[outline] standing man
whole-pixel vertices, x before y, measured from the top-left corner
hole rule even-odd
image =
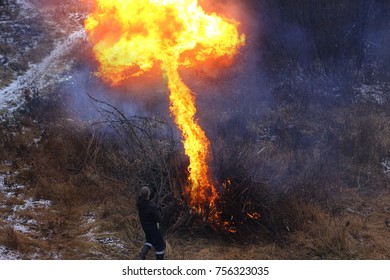
[[[156,260],[163,260],[164,258],[165,243],[159,228],[159,224],[161,223],[161,215],[159,210],[157,206],[154,202],[150,200],[151,190],[145,186],[140,189],[140,195],[137,202],[137,207],[142,228],[145,233],[146,241],[141,251],[140,258],[145,260],[150,249],[154,248],[156,252]]]

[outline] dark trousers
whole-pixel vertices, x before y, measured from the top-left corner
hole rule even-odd
[[[143,228],[145,235],[146,240],[143,247],[141,251],[141,256],[140,254],[141,259],[146,259],[147,256],[150,249],[154,247],[157,261],[158,260],[162,260],[164,259],[165,247],[165,242],[159,229],[154,227],[152,228]]]
[[[154,247],[157,255],[160,254],[164,254],[165,247],[165,243],[161,233],[159,229],[155,228],[157,229],[145,229],[145,234],[146,240],[145,245],[150,247]]]

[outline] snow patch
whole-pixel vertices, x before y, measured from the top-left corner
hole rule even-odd
[[[12,166],[12,161],[6,160],[4,160],[0,162],[0,164],[7,166]]]
[[[38,222],[31,218],[31,214],[27,215],[23,215],[27,211],[31,211],[35,212],[35,210],[46,209],[52,205],[51,201],[42,199],[38,200],[34,200],[33,198],[23,199],[26,195],[20,192],[20,190],[25,188],[25,186],[16,184],[11,184],[7,183],[7,177],[12,176],[8,174],[0,174],[0,191],[3,195],[4,199],[0,205],[0,208],[12,210],[12,214],[3,216],[4,221],[5,221],[17,231],[25,234],[33,232],[37,230]],[[10,206],[5,202],[12,198],[16,198],[23,202],[23,204]]]
[[[0,90],[0,110],[6,110],[11,113],[15,111],[23,105],[23,91],[27,88],[33,88],[40,90],[56,82],[61,82],[60,73],[65,69],[58,69],[58,65],[66,68],[66,63],[64,62],[61,63],[60,59],[67,55],[72,49],[79,39],[86,39],[86,34],[83,28],[72,33],[64,40],[58,43],[48,56],[46,57],[39,63],[31,65],[28,71],[24,74],[16,79],[4,89]],[[67,64],[71,65],[71,61],[68,61]]]
[[[30,228],[24,225],[18,223],[13,225],[14,229],[14,230],[18,231],[22,233],[26,233],[30,232]]]
[[[26,187],[22,185],[12,184],[8,184],[6,183],[6,179],[8,176],[9,175],[0,174],[0,192],[2,192],[5,196],[5,197],[9,198],[13,196],[19,197],[16,194],[18,190],[23,189]]]
[[[29,233],[33,230],[35,230],[38,224],[36,220],[27,218],[17,217],[15,215],[11,215],[6,218],[6,220],[14,229],[14,230],[18,231],[22,233]]]
[[[88,225],[95,223],[96,219],[96,217],[94,213],[89,213],[91,214],[84,215],[83,218],[84,223],[86,223]]]
[[[0,173],[0,191],[3,191],[5,187],[5,175],[1,175]]]
[[[15,252],[9,249],[2,245],[0,245],[0,260],[17,260],[22,258]]]
[[[111,247],[116,247],[121,250],[126,250],[126,246],[124,245],[120,239],[111,237],[98,237],[94,239],[101,244],[107,245]]]
[[[23,201],[26,202],[22,205],[17,205],[13,207],[13,211],[15,212],[20,211],[24,211],[30,209],[43,209],[47,208],[51,206],[52,202],[48,200],[42,200],[44,199],[38,200],[33,200],[32,198],[28,198],[30,199]]]
[[[390,176],[390,158],[385,158],[387,159],[383,159],[381,163],[383,168],[383,171],[386,175]]]
[[[385,91],[383,87],[383,85],[369,85],[361,84],[358,86],[354,87],[354,89],[357,93],[359,98],[363,101],[375,103],[380,105],[384,103],[386,101],[384,97],[384,93]]]

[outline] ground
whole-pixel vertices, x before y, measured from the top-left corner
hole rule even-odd
[[[72,79],[71,70],[78,66],[76,59],[77,53],[87,44],[82,23],[87,7],[76,1],[56,1],[52,4],[41,1],[9,1],[10,5],[0,6],[2,29],[0,48],[0,141],[0,259],[136,259],[143,242],[143,234],[139,224],[135,204],[137,185],[128,185],[131,179],[122,180],[103,169],[99,158],[102,148],[96,143],[96,136],[90,133],[89,124],[66,114],[60,102],[46,98],[58,90],[57,85]],[[237,237],[189,227],[184,229],[167,232],[165,236],[167,243],[166,258],[171,259],[390,259],[390,199],[388,161],[383,160],[383,182],[380,187],[372,186],[367,188],[369,177],[364,184],[358,179],[356,184],[348,185],[341,183],[333,187],[337,190],[329,203],[299,199],[289,202],[295,216],[296,224],[289,224],[290,220],[283,222],[283,228],[274,232],[282,232],[282,236],[273,236],[273,231],[259,227]],[[371,87],[363,92],[373,92],[372,97],[384,89]],[[264,137],[271,141],[275,138],[263,131]],[[54,117],[49,115],[58,109],[60,113]],[[259,146],[258,153],[262,152],[267,147]]]

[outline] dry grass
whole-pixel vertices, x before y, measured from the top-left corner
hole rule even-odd
[[[389,178],[383,174],[380,164],[382,159],[390,154],[389,109],[357,104],[353,109],[337,105],[324,108],[318,103],[298,99],[302,89],[292,87],[293,92],[284,93],[279,90],[275,93],[275,104],[251,104],[256,114],[250,115],[239,99],[232,112],[220,112],[221,106],[204,107],[201,119],[210,120],[208,131],[216,132],[212,137],[215,175],[221,183],[228,178],[244,187],[250,187],[261,215],[260,224],[242,228],[243,232],[233,239],[204,229],[199,230],[183,221],[181,229],[167,235],[167,259],[390,259],[389,230],[390,209]],[[12,214],[12,207],[25,203],[19,195],[52,201],[52,206],[42,209],[31,209],[18,213],[19,217],[38,221],[34,231],[22,233],[2,220],[0,230],[0,243],[23,254],[24,258],[32,258],[38,251],[40,258],[84,259],[135,259],[143,242],[143,234],[140,227],[135,206],[136,190],[142,184],[149,184],[160,196],[168,228],[178,216],[186,218],[186,206],[177,210],[175,198],[180,197],[179,182],[186,177],[184,161],[174,139],[166,135],[157,141],[155,136],[169,128],[163,123],[140,118],[128,120],[117,114],[109,113],[111,124],[120,124],[114,138],[70,119],[60,105],[42,100],[37,103],[27,100],[25,114],[18,116],[17,120],[0,123],[0,159],[12,160],[12,166],[0,169],[2,173],[19,173],[8,178],[10,182],[28,186],[11,197],[0,194],[0,200],[6,208],[0,208],[0,212],[4,217]],[[39,34],[52,30],[18,62],[0,69],[0,88],[10,82],[14,74],[24,72],[27,64],[40,61],[56,40],[80,28],[88,5],[86,1],[37,1],[44,5],[45,24],[34,26]],[[9,45],[1,44],[0,53],[18,55]],[[117,246],[109,238],[117,238],[123,242],[124,247]],[[257,112],[265,110],[267,115],[259,116]],[[8,31],[5,25],[1,31]],[[124,142],[115,141],[120,137]]]
[[[13,77],[12,71],[10,69],[6,69],[2,67],[0,67],[0,89],[4,87],[10,83],[12,81]]]
[[[229,240],[224,240],[211,235],[202,237],[189,233],[177,233],[167,236],[168,245],[167,256],[171,259],[388,259],[390,255],[390,244],[387,237],[390,232],[384,221],[380,222],[389,213],[382,211],[390,198],[388,192],[378,201],[372,200],[365,202],[370,205],[370,210],[364,215],[349,208],[336,216],[332,216],[322,208],[314,204],[300,202],[296,203],[295,219],[300,222],[300,228],[286,235],[283,242],[270,242],[263,239],[248,235],[247,238],[233,243]],[[344,198],[346,204],[356,207],[356,201],[365,201],[367,197],[362,197],[353,190],[348,190],[348,198]]]
[[[261,216],[260,225],[251,227],[234,240],[211,232],[190,227],[167,235],[167,259],[388,259],[390,255],[390,245],[388,241],[390,195],[386,188],[387,179],[377,170],[369,180],[362,181],[363,175],[371,171],[381,155],[377,150],[386,151],[390,148],[387,136],[389,132],[386,123],[387,117],[373,112],[366,126],[376,126],[371,133],[376,141],[368,143],[374,146],[366,159],[357,166],[353,165],[354,159],[366,157],[361,150],[360,156],[348,157],[348,153],[341,153],[342,158],[334,164],[349,163],[333,180],[326,178],[334,169],[321,169],[328,160],[320,144],[310,151],[301,149],[287,149],[294,139],[281,143],[276,141],[244,142],[239,145],[232,145],[220,139],[215,150],[216,160],[220,165],[216,170],[223,180],[229,177],[234,181],[253,187],[252,195],[257,197]],[[39,124],[28,117],[20,117],[18,122],[1,124],[1,159],[12,160],[12,165],[2,167],[4,172],[19,173],[9,177],[9,181],[28,186],[19,192],[29,197],[52,201],[52,206],[46,209],[29,210],[20,214],[25,218],[39,221],[35,231],[24,234],[5,224],[0,231],[0,242],[9,248],[21,252],[26,259],[40,251],[40,258],[83,259],[136,259],[144,238],[140,227],[135,206],[136,192],[139,183],[136,179],[146,180],[148,176],[138,177],[134,175],[161,154],[149,149],[147,161],[139,163],[117,145],[107,145],[112,139],[79,123],[60,116],[54,117],[48,112],[44,115],[29,111],[30,115],[42,117],[50,120]],[[332,144],[340,152],[353,141],[346,136]],[[23,204],[23,199],[0,197],[8,208]],[[353,175],[342,181],[345,170],[356,170],[360,169],[360,181]],[[175,204],[166,203],[164,210],[166,216],[177,217],[169,214]],[[168,162],[162,157],[158,161],[170,168],[175,161]],[[175,190],[169,187],[161,189],[163,196]],[[351,133],[359,130],[359,126],[348,124]],[[150,175],[155,176],[152,182],[162,173],[161,169]],[[1,214],[10,215],[10,211],[1,208]],[[143,143],[153,144],[153,137]],[[363,134],[360,144],[365,144]],[[118,247],[117,240],[123,243]]]
[[[95,259],[108,258],[121,259],[136,258],[143,242],[143,234],[140,228],[134,202],[134,193],[125,184],[100,172],[96,160],[91,166],[85,159],[86,155],[78,150],[79,141],[69,136],[69,131],[60,128],[43,140],[40,147],[28,148],[29,155],[26,159],[33,169],[14,179],[32,184],[28,191],[37,199],[47,199],[54,202],[51,210],[24,214],[39,221],[37,240],[32,239],[32,235],[25,235],[7,226],[1,233],[1,243],[12,249],[20,251],[27,257],[35,251],[49,251],[40,258],[85,259]],[[268,238],[264,239],[264,232],[260,227],[257,235],[255,230],[246,239],[242,237],[235,242],[206,233],[202,236],[189,231],[172,233],[167,236],[167,259],[174,259],[385,259],[390,257],[390,246],[386,237],[389,233],[389,228],[385,223],[389,213],[388,205],[390,197],[389,193],[368,197],[350,188],[344,188],[336,204],[328,203],[328,208],[314,202],[288,197],[284,201],[284,209],[273,213],[282,217],[275,225],[284,228],[279,240],[272,241]],[[96,238],[102,239],[115,236],[125,242],[125,249],[120,249],[96,242]],[[36,137],[32,134],[13,142],[27,147],[25,137]],[[84,218],[91,214],[95,217],[91,224],[85,223]],[[21,200],[14,198],[6,202],[10,204],[22,204]],[[18,148],[13,150],[20,155]],[[92,232],[95,240],[89,236]]]
[[[57,125],[51,128],[48,134],[43,133],[38,124],[34,122],[23,121],[23,124],[4,124],[1,136],[5,141],[1,143],[8,149],[2,149],[2,159],[12,159],[12,166],[8,166],[6,171],[12,174],[17,170],[16,176],[8,176],[7,181],[11,184],[21,184],[29,186],[23,189],[16,189],[20,194],[37,200],[42,199],[52,201],[52,206],[46,209],[33,209],[14,214],[24,219],[34,219],[38,224],[32,232],[24,233],[14,230],[12,226],[8,226],[1,233],[1,244],[20,252],[27,258],[40,251],[41,258],[63,258],[67,259],[88,258],[125,258],[126,254],[115,249],[107,252],[105,245],[98,242],[89,234],[90,229],[96,231],[96,235],[103,231],[112,236],[120,235],[128,226],[128,197],[127,186],[123,183],[100,174],[91,163],[88,152],[83,150],[79,131],[73,127],[69,130],[70,125],[65,126]],[[24,199],[16,193],[10,197],[1,196],[1,200],[8,208],[0,210],[5,216],[14,215],[6,209],[24,204]],[[96,219],[90,224],[86,224],[83,217],[92,213]],[[33,141],[42,136],[38,144]],[[75,133],[70,132],[74,129]]]
[[[304,206],[307,212],[304,216],[304,224],[300,231],[294,232],[291,236],[291,241],[296,247],[299,258],[343,259],[381,259],[389,257],[390,242],[386,241],[387,229],[385,223],[385,216],[389,214],[385,209],[382,199],[388,201],[389,197],[389,193],[381,191],[379,196],[369,197],[359,193],[352,189],[346,187],[340,195],[338,200],[344,207],[334,214],[325,211],[320,207],[312,205],[310,207]]]
[[[8,248],[12,250],[18,251],[21,255],[22,258],[30,258],[30,255],[36,253],[43,253],[42,258],[46,258],[49,256],[45,254],[50,254],[49,247],[44,240],[30,238],[21,233],[16,230],[11,226],[5,224],[0,230],[0,243]]]
[[[21,244],[20,240],[19,235],[13,228],[13,227],[7,225],[5,226],[4,226],[0,232],[0,239],[2,244],[13,250],[17,250],[21,248]]]

